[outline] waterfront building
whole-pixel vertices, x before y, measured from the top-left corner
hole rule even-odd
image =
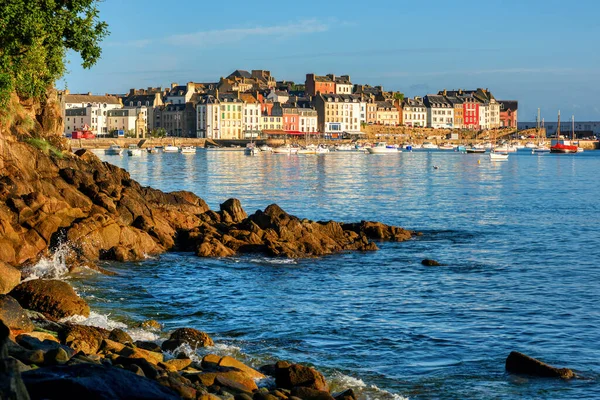
[[[131,89],[128,95],[123,98],[123,105],[130,107],[138,107],[145,106],[147,109],[147,132],[151,132],[153,129],[160,128],[160,126],[154,126],[155,121],[154,114],[154,109],[163,105],[164,105],[162,98],[163,92],[161,88],[150,88],[146,89]]]
[[[352,94],[353,92],[353,85],[350,80],[350,76],[348,75],[344,75],[337,77],[333,75],[330,75],[332,79],[335,83],[335,93],[338,94]]]
[[[396,126],[400,124],[400,117],[401,113],[392,101],[379,101],[375,103],[377,104],[376,118],[376,124],[381,125],[392,126]]]
[[[86,125],[93,134],[100,136],[106,135],[109,133],[106,119],[108,111],[114,109],[123,107],[121,100],[117,96],[84,94],[70,94],[67,89],[59,94],[59,98],[64,125],[64,135],[70,135],[73,131],[82,130]]]
[[[203,95],[196,107],[197,125],[197,137],[211,139],[221,139],[221,130],[220,132],[221,116],[220,103],[218,99],[218,91],[216,91],[216,95]]]
[[[138,138],[142,138],[146,137],[148,126],[148,107],[144,106],[138,107],[131,107],[127,106],[119,109],[112,109],[107,112],[107,129],[110,134],[121,129],[125,134]]]
[[[368,124],[375,124],[377,121],[377,105],[372,94],[365,99],[366,116],[365,121]]]
[[[239,96],[243,103],[243,138],[255,138],[260,136],[261,131],[260,127],[261,121],[261,105],[258,99],[258,93],[253,94],[249,93],[241,93]]]
[[[484,130],[486,130],[490,129],[490,113],[489,104],[487,103],[480,103],[479,106],[479,129]]]
[[[303,133],[310,133],[314,134],[318,132],[318,118],[317,111],[311,108],[297,108],[298,115],[299,119],[299,131]]]
[[[479,121],[479,115],[480,111],[479,107],[480,103],[472,96],[468,96],[461,97],[463,100],[463,126],[465,129],[476,130],[480,130]]]
[[[154,119],[153,126],[164,129],[167,136],[180,137],[195,137],[197,132],[196,115],[196,109],[192,101],[182,104],[173,104],[169,103],[154,109]]]
[[[421,97],[415,97],[414,99],[406,98],[403,101],[402,106],[403,120],[403,125],[411,127],[423,127],[427,126],[427,110],[423,101]]]
[[[427,127],[432,128],[453,128],[453,120],[454,108],[453,104],[448,101],[444,95],[433,95],[429,94],[425,96],[423,100],[427,110]]]
[[[500,126],[503,128],[513,128],[517,127],[518,123],[518,101],[514,100],[499,100],[500,108]]]
[[[338,138],[342,137],[343,133],[355,133],[360,132],[360,109],[361,98],[359,95],[339,94],[320,94],[314,97],[314,104],[318,117],[318,125],[319,131],[323,133],[325,137]]]
[[[219,127],[221,139],[242,139],[244,129],[243,122],[244,122],[243,115],[243,102],[239,97],[239,93],[225,93],[219,95],[220,109],[220,127]]]
[[[179,85],[176,83],[172,83],[169,91],[165,96],[164,103],[177,104],[184,104],[190,101],[195,92],[195,86],[193,82],[188,82],[185,86]]]
[[[454,109],[454,113],[453,128],[456,129],[464,129],[464,108],[463,101],[459,97],[451,96],[446,96],[447,100],[452,104]]]

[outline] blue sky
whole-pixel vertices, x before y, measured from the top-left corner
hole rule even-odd
[[[279,80],[305,81],[305,73],[350,75],[353,83],[381,85],[388,90],[400,90],[410,96],[432,93],[445,89],[488,87],[498,99],[516,99],[520,101],[519,117],[521,121],[534,120],[538,106],[547,120],[555,120],[558,108],[564,116],[574,114],[577,120],[600,120],[600,106],[594,95],[600,91],[600,55],[598,41],[600,34],[600,2],[589,0],[497,0],[492,2],[467,0],[391,1],[344,1],[332,0],[289,2],[179,0],[175,2],[147,0],[104,1],[100,3],[101,18],[108,22],[111,35],[104,41],[102,59],[90,70],[82,70],[78,56],[70,55],[69,73],[58,84],[59,88],[67,87],[71,92],[123,93],[134,87],[167,86],[171,83],[216,81],[236,69],[268,69]]]

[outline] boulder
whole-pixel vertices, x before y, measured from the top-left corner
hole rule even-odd
[[[277,387],[288,389],[291,389],[295,387],[305,387],[328,392],[329,388],[322,374],[313,368],[304,366],[299,364],[290,364],[286,362],[279,362],[275,364],[274,374],[275,372],[276,383]]]
[[[104,400],[121,399],[168,400],[180,399],[178,395],[171,390],[155,382],[124,369],[101,365],[83,363],[69,366],[55,366],[28,371],[22,374],[25,385],[32,399],[51,399],[66,398]]]
[[[168,351],[172,351],[185,343],[194,349],[201,347],[213,346],[214,344],[213,340],[204,332],[191,328],[179,328],[172,333],[169,339],[162,344],[162,350]]]
[[[89,316],[90,310],[88,304],[76,294],[72,287],[66,282],[58,280],[45,280],[39,279],[21,283],[9,293],[13,297],[25,308],[40,312],[50,319],[56,319],[56,320],[75,315]]]
[[[61,343],[70,347],[76,351],[80,351],[88,355],[97,353],[104,340],[108,338],[110,332],[102,328],[80,325],[68,325],[64,331],[60,332],[59,337]]]
[[[109,339],[123,344],[129,343],[133,343],[133,338],[132,340],[131,336],[121,329],[117,328],[115,328],[110,332]]]
[[[296,387],[292,389],[291,394],[295,396],[304,400],[335,400],[333,396],[327,391],[317,390],[312,388],[306,387]]]
[[[220,209],[224,219],[227,218],[224,216],[229,216],[233,223],[238,223],[242,221],[247,218],[247,214],[243,209],[239,200],[232,198],[226,201],[220,205]]]
[[[15,287],[20,283],[21,277],[21,272],[17,269],[1,261],[0,262],[0,294],[7,294]]]
[[[26,312],[14,298],[8,295],[0,294],[0,319],[11,331],[24,332],[31,332],[34,328],[33,324]]]
[[[557,368],[544,363],[536,359],[519,352],[512,351],[507,358],[505,365],[506,371],[513,373],[542,377],[556,378],[569,379],[577,377],[572,370],[567,368]]]
[[[134,343],[136,347],[146,350],[156,352],[160,352],[162,351],[161,346],[153,342],[145,341],[137,341]]]
[[[356,396],[353,390],[352,389],[348,389],[346,390],[341,392],[333,393],[332,395],[335,399],[336,400],[356,400]]]
[[[8,358],[8,351],[7,347],[9,339],[10,329],[0,320],[0,398],[4,399],[19,400],[29,400],[30,398],[25,386],[21,378],[19,364],[16,360]]]
[[[162,326],[158,321],[154,320],[145,320],[147,321],[143,321],[140,325],[141,328],[155,331],[159,331],[162,330]]]
[[[218,361],[217,365],[221,367],[231,367],[241,371],[247,376],[253,379],[264,379],[265,375],[254,369],[229,356],[225,356]],[[206,359],[206,357],[202,360]]]
[[[434,260],[430,259],[423,259],[421,262],[422,265],[427,266],[440,266],[443,265]]]

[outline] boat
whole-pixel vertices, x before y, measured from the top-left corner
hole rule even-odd
[[[119,145],[113,144],[107,149],[105,149],[105,155],[121,155],[123,150]]]
[[[367,148],[367,151],[371,154],[397,153],[400,152],[397,147],[389,146],[388,146],[386,142],[376,142],[375,146]]]
[[[500,160],[507,160],[509,155],[507,151],[501,151],[496,149],[495,146],[492,146],[489,156],[491,161]],[[494,138],[493,142],[495,145],[496,141],[496,136],[494,132]]]
[[[532,154],[537,154],[548,153],[550,152],[550,148],[549,147],[544,145],[545,144],[542,144],[537,147],[532,149]]]
[[[466,152],[467,148],[467,147],[461,144],[462,145],[458,145],[455,149],[455,151],[460,152]]]
[[[179,152],[179,147],[176,146],[172,144],[170,145],[168,145],[163,148],[163,152],[167,153],[168,152]]]
[[[354,151],[355,149],[355,147],[350,144],[343,144],[339,145],[336,145],[335,147],[335,151]]]
[[[317,153],[315,154],[325,154],[330,152],[329,148],[325,145],[323,144],[319,144],[316,148],[315,152]]]
[[[499,146],[496,146],[495,149],[498,152],[509,153],[513,152],[517,152],[517,148],[514,146],[508,143],[506,143]]]
[[[425,149],[438,149],[438,146],[434,144],[431,142],[425,142],[422,144],[422,148]]]
[[[273,153],[276,154],[295,154],[298,152],[298,148],[293,147],[289,145],[285,145],[273,149]]]
[[[438,145],[438,149],[443,150],[454,150],[454,146],[448,143],[446,143],[439,146]]]
[[[262,152],[266,152],[271,153],[273,152],[273,148],[272,148],[269,146],[265,144],[261,146],[260,145],[260,149]]]
[[[535,149],[538,146],[534,143],[532,142],[528,142],[525,144],[525,148]]]
[[[183,154],[195,154],[196,152],[196,147],[194,146],[182,146],[179,151]]]
[[[584,149],[580,147],[578,147],[577,152],[579,153],[584,151]]]
[[[257,155],[261,153],[261,151],[259,147],[254,144],[256,143],[251,142],[247,144],[245,149],[244,150],[244,154],[247,155]]]
[[[142,152],[141,148],[140,148],[136,145],[131,145],[127,148],[127,152],[128,156],[141,156]]]
[[[474,153],[475,154],[482,154],[486,152],[486,150],[483,146],[479,147],[473,146],[469,146],[471,147],[467,147],[465,151],[466,153],[470,154]]]
[[[158,153],[158,149],[155,147],[147,147],[146,149],[147,153],[154,154],[154,153]]]
[[[560,153],[564,154],[573,153],[578,153],[578,146],[572,144],[568,141],[560,138],[560,110],[558,113],[558,119],[557,128],[556,139],[552,141],[550,149],[550,153]]]

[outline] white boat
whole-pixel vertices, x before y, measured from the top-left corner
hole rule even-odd
[[[507,160],[509,155],[505,152],[497,152],[494,150],[493,149],[490,153],[490,160]]]
[[[330,152],[329,148],[325,145],[323,144],[319,144],[316,149],[316,154],[325,154]]]
[[[514,146],[507,144],[503,144],[503,145],[495,147],[495,150],[499,152],[505,153],[516,152],[517,150],[518,149]]]
[[[155,147],[147,147],[146,149],[147,153],[158,153],[158,149]]]
[[[167,153],[168,152],[179,152],[179,147],[178,147],[174,145],[168,145],[163,148],[163,152]]]
[[[424,142],[422,146],[423,149],[438,149],[438,146],[434,144],[431,142]]]
[[[550,148],[547,146],[543,144],[540,144],[540,145],[532,149],[532,154],[537,154],[548,153],[550,152]]]
[[[397,153],[400,152],[397,148],[392,146],[388,146],[386,142],[376,142],[375,146],[367,148],[367,151],[371,154]]]
[[[528,142],[525,144],[525,148],[535,149],[538,146],[534,143],[532,142]]]
[[[247,155],[256,155],[261,153],[261,151],[253,142],[247,144],[245,149],[244,150],[244,154]]]
[[[354,151],[355,149],[355,147],[349,144],[343,144],[339,145],[336,145],[335,147],[335,151]]]
[[[129,156],[141,156],[142,152],[142,150],[136,145],[130,145],[127,150],[128,157]]]
[[[585,150],[583,148],[579,147],[578,146],[577,152],[580,153],[578,152],[582,152]]]
[[[262,152],[267,152],[272,153],[274,149],[269,146],[265,144],[266,145],[263,145],[259,147]]]
[[[123,150],[119,145],[113,144],[107,149],[105,149],[105,155],[121,155]]]
[[[183,154],[195,154],[196,152],[196,147],[194,146],[182,146],[180,150],[179,151]]]
[[[295,154],[298,152],[298,148],[293,147],[289,145],[285,145],[273,149],[273,153],[276,154]]]
[[[450,144],[446,144],[448,143],[444,144],[443,144],[437,147],[441,150],[453,150],[454,148],[455,147]]]

